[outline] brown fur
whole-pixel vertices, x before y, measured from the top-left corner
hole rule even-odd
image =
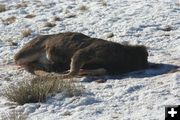
[[[34,74],[36,70],[40,70],[48,72],[55,72],[60,73],[66,71],[70,69],[70,72],[66,75],[71,76],[78,75],[96,75],[95,73],[97,72],[97,75],[105,74],[120,74],[143,69],[148,68],[148,63],[147,61],[148,53],[145,46],[133,46],[121,45],[121,44],[108,41],[96,38],[92,38],[85,35],[81,33],[71,32],[65,32],[67,33],[62,33],[51,35],[43,35],[38,37],[34,39],[28,43],[16,54],[14,58],[16,64],[22,66]],[[86,70],[88,71],[82,71],[82,69]]]

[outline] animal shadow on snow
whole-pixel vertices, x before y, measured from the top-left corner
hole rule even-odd
[[[84,82],[90,82],[98,80],[101,80],[105,82],[105,81],[109,79],[114,80],[119,80],[125,78],[139,78],[152,77],[165,74],[168,73],[176,71],[176,70],[179,71],[180,67],[180,66],[173,65],[169,64],[157,63],[149,63],[149,68],[147,69],[136,71],[120,75],[115,75],[99,76],[95,76],[97,77],[91,76],[86,77],[81,81]]]

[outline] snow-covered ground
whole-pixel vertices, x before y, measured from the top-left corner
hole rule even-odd
[[[174,66],[180,66],[180,0],[104,0],[20,0],[0,0],[0,4],[5,4],[8,10],[0,13],[0,83],[0,91],[3,91],[6,86],[12,83],[22,80],[26,77],[32,76],[25,71],[19,70],[11,64],[13,60],[13,55],[27,42],[39,34],[50,34],[69,31],[81,32],[92,37],[97,37],[125,44],[136,44],[148,46],[149,56],[149,62],[156,63],[160,63],[155,68],[119,77],[115,77],[107,76],[99,79],[107,79],[105,83],[88,82],[89,78],[82,78],[79,80],[86,90],[86,93],[79,97],[67,98],[60,94],[48,99],[46,103],[27,104],[20,106],[15,105],[9,101],[0,94],[0,114],[3,114],[14,109],[28,115],[28,120],[85,120],[115,120],[163,120],[165,116],[164,112],[166,105],[180,105],[180,69],[173,71]],[[30,36],[23,38],[20,32],[25,29],[31,29],[32,33]],[[16,21],[8,25],[3,24],[3,20],[4,20],[13,16],[16,17]],[[48,21],[56,24],[56,26],[51,28],[44,27],[44,23]],[[16,7],[16,5],[25,1],[28,7]],[[58,21],[53,21],[53,16],[57,16],[61,19]],[[32,18],[24,18],[29,14],[37,15]],[[106,38],[111,33],[115,35],[111,38]],[[17,45],[12,46],[12,42],[19,44]],[[88,8],[84,10],[82,8],[83,5]],[[168,30],[168,25],[172,29]]]

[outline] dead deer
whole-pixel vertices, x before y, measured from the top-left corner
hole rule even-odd
[[[83,76],[84,75],[94,75],[117,74],[121,74],[138,70],[144,69],[148,67],[148,63],[147,59],[148,57],[148,53],[145,46],[139,46],[121,45],[121,44],[96,38],[92,38],[81,33],[73,32],[67,32],[63,33],[49,35],[42,35],[37,37],[28,43],[15,55],[14,59],[16,64],[21,66],[30,72],[38,75],[51,74],[51,72],[56,73],[63,78],[73,77],[77,75]],[[61,74],[64,72],[69,70],[68,74]]]

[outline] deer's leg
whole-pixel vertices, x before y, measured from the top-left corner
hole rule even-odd
[[[93,59],[93,58],[89,51],[85,50],[81,49],[83,50],[78,50],[73,56],[71,59],[70,70],[71,71],[67,74],[73,76],[75,75],[79,75],[78,74],[80,70],[83,66],[84,65]]]
[[[42,70],[34,70],[34,74],[38,76],[46,76],[50,74],[50,73],[47,72]]]
[[[92,54],[90,54],[90,52],[88,50],[82,49],[80,50],[79,50],[76,52],[75,53],[71,59],[70,68],[69,72],[65,74],[58,74],[56,73],[55,75],[62,79],[71,78],[77,75],[79,75],[79,72],[83,65],[87,63],[88,61],[92,59]],[[45,73],[41,71],[40,73],[39,71],[36,73],[42,75],[40,74]]]
[[[101,76],[106,74],[107,72],[107,70],[103,68],[99,68],[99,69],[88,70],[80,69],[79,73],[76,75],[82,76],[86,76],[84,75],[91,76]],[[53,73],[49,73],[45,71],[41,70],[35,70],[34,73],[35,75],[40,76],[54,75],[58,76],[62,76],[63,78],[67,78],[65,77],[66,75],[68,79],[68,74],[64,74],[63,76],[63,74]]]
[[[107,72],[107,70],[103,68],[97,68],[99,69],[87,70],[82,69],[80,70],[78,75],[82,76],[86,75],[91,76],[101,76],[106,74]]]
[[[85,60],[85,57],[83,57],[84,52],[79,51],[75,53],[71,59],[70,69],[68,73],[63,74],[53,73],[49,73],[45,71],[41,70],[37,69],[39,70],[34,70],[34,74],[38,76],[53,76],[51,75],[55,76],[54,75],[58,77],[63,79],[66,78],[70,78],[76,75],[78,75],[79,71]]]
[[[106,70],[102,68],[91,70],[85,70],[84,73],[79,70],[83,67],[83,65],[87,64],[95,58],[94,53],[95,52],[93,52],[88,49],[89,50],[85,49],[80,49],[82,50],[79,50],[76,52],[75,53],[71,59],[70,68],[70,69],[69,73],[65,74],[59,74],[55,73],[55,74],[53,73],[51,74],[58,76],[58,77],[63,79],[70,78],[71,78],[77,75],[104,75],[106,72]],[[49,73],[41,71],[37,71],[36,74],[39,75],[45,75],[49,74],[50,75],[51,73]]]

